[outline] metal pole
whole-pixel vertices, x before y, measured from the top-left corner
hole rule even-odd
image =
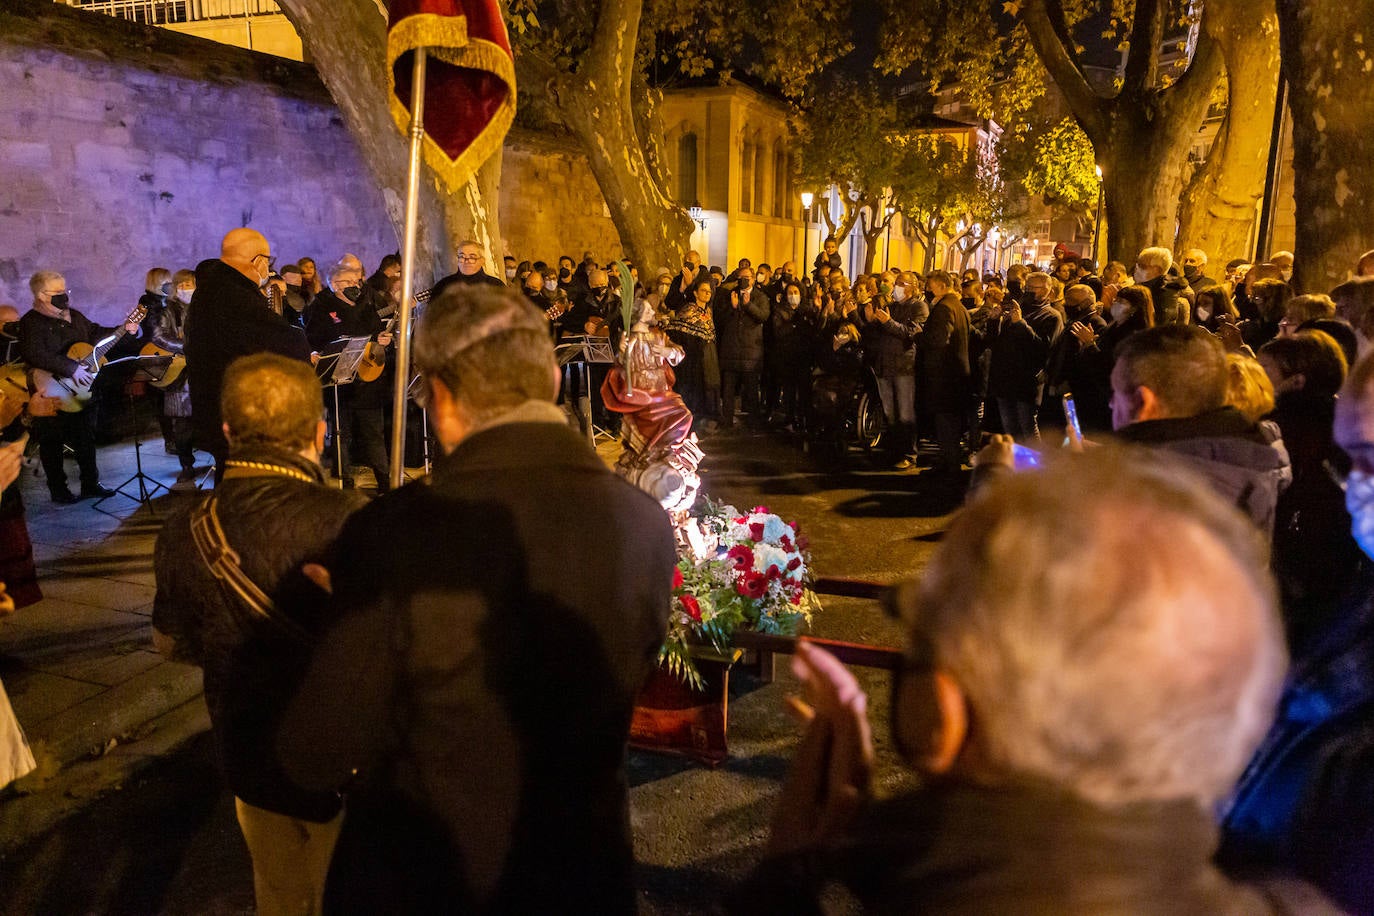
[[[1100,271],[1100,237],[1103,203],[1103,182],[1100,176],[1098,180],[1099,188],[1095,219],[1092,259]]]
[[[1257,264],[1267,259],[1272,241],[1278,190],[1280,186],[1284,140],[1288,115],[1288,84],[1285,73],[1281,68],[1274,116],[1272,124],[1266,179],[1253,262]]]
[[[810,276],[809,247],[809,229],[811,221],[811,206],[805,207],[806,213],[803,226],[803,263],[801,266],[801,273],[797,279],[802,280]]]
[[[427,53],[423,47],[413,51],[410,139],[410,153],[402,257],[402,279],[397,331],[392,434],[390,480],[392,488],[399,487],[403,480],[408,387],[410,379],[410,363],[416,248],[418,229],[418,200],[424,131],[423,122]]]

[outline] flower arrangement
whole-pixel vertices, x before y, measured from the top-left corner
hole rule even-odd
[[[796,528],[762,506],[745,513],[702,497],[705,510],[698,518],[689,519],[674,575],[671,617],[659,661],[672,673],[697,688],[703,683],[690,654],[690,646],[707,644],[722,652],[730,646],[735,631],[741,628],[792,636],[809,624],[820,603],[808,586],[810,579],[808,545]]]

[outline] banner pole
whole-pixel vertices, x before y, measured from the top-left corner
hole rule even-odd
[[[402,257],[402,283],[397,332],[391,452],[390,484],[393,489],[401,486],[404,476],[405,438],[410,376],[413,300],[415,285],[416,242],[418,231],[418,200],[424,133],[423,123],[427,56],[426,48],[421,47],[413,51],[410,135],[410,151]]]

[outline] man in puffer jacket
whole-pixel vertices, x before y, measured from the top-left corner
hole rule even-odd
[[[221,404],[230,446],[224,479],[211,496],[189,503],[168,519],[156,544],[155,642],[163,653],[198,664],[204,669],[204,690],[219,759],[253,862],[258,912],[319,912],[327,867],[342,821],[338,794],[303,790],[288,779],[275,751],[278,722],[307,667],[315,636],[324,624],[322,596],[301,573],[303,563],[324,563],[347,516],[367,498],[326,486],[318,458],[324,435],[321,388],[309,364],[264,352],[236,360],[225,372]],[[237,552],[237,562],[226,564],[225,548]]]

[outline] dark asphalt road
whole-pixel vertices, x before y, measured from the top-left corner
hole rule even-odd
[[[213,765],[209,736],[201,736],[0,864],[0,914],[153,913],[233,914],[253,912],[250,866],[229,798]],[[708,913],[726,890],[752,867],[764,840],[774,798],[797,739],[796,727],[781,709],[790,677],[768,684],[737,670],[731,680],[729,761],[713,770],[679,758],[634,752],[629,761],[642,913],[664,914]],[[810,539],[816,573],[889,582],[920,570],[962,496],[958,487],[923,474],[885,472],[858,455],[844,467],[816,464],[783,437],[740,431],[706,440],[705,486],[711,495],[744,509],[761,504],[798,523]],[[818,636],[897,646],[897,630],[869,601],[829,599],[814,628]],[[859,674],[868,691],[880,758],[879,789],[890,789],[906,778],[889,753],[887,731],[887,675],[868,670]]]

